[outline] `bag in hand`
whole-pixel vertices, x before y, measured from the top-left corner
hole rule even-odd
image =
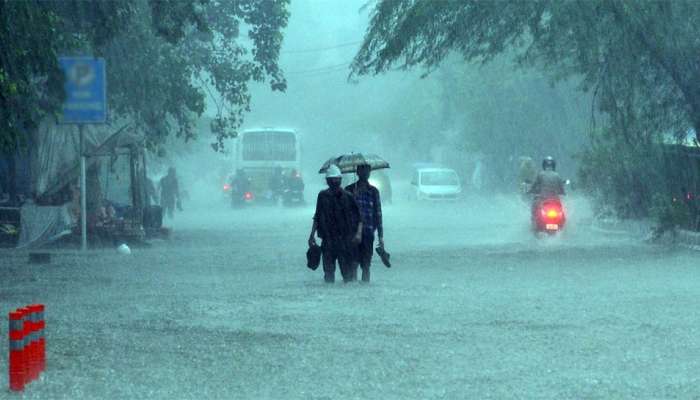
[[[306,253],[307,261],[307,267],[312,270],[316,270],[319,266],[321,261],[321,247],[315,244],[310,246]]]

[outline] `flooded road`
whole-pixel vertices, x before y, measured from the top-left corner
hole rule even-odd
[[[388,270],[375,258],[371,285],[323,283],[321,269],[313,272],[305,267],[305,249],[313,209],[256,208],[234,211],[223,205],[191,208],[175,216],[173,237],[123,256],[111,250],[91,251],[88,256],[70,252],[56,255],[49,266],[28,266],[25,253],[2,252],[0,303],[5,311],[36,301],[46,304],[48,368],[41,380],[26,388],[24,399],[140,398],[145,399],[280,399],[384,398],[388,399],[519,398],[691,398],[696,392],[700,354],[699,331],[700,287],[697,283],[697,253],[646,245],[631,237],[601,234],[590,229],[591,215],[585,200],[568,200],[569,224],[560,237],[536,239],[528,230],[528,208],[517,200],[473,198],[460,203],[426,204],[399,201],[385,208],[386,244],[394,265]],[[0,371],[6,383],[7,371],[4,362]],[[0,353],[6,359],[6,347]]]

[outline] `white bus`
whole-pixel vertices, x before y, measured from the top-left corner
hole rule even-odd
[[[235,141],[234,160],[234,171],[244,169],[251,182],[251,188],[258,200],[269,195],[269,184],[271,176],[276,168],[282,168],[283,173],[286,177],[293,171],[300,172],[301,164],[301,154],[299,135],[296,130],[284,128],[261,128],[257,129],[246,129],[241,132]]]
[[[300,166],[300,146],[298,133],[294,129],[271,128],[264,128],[260,129],[248,129],[241,132],[236,141],[237,142],[235,160],[235,169],[273,168],[279,166],[286,170],[291,169],[299,170]]]

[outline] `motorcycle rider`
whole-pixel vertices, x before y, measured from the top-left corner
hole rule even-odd
[[[285,183],[286,189],[292,191],[303,191],[305,186],[303,180],[301,176],[296,169],[292,169],[289,174],[286,178]]]
[[[276,203],[282,198],[285,187],[285,181],[282,167],[276,166],[274,169],[269,181],[269,188],[271,192],[271,196],[274,203]]]
[[[250,181],[244,169],[238,169],[231,183],[232,201],[234,205],[241,205],[244,201],[244,194],[250,190]]]
[[[556,171],[556,162],[553,157],[549,156],[542,161],[542,169],[538,174],[533,184],[528,192],[534,195],[533,202],[533,215],[534,215],[539,204],[542,200],[550,198],[559,198],[559,196],[565,195],[564,188],[565,182]]]
[[[527,195],[533,184],[538,174],[538,170],[534,161],[531,157],[527,156],[520,157],[518,175],[520,188],[520,192],[523,197]]]
[[[292,169],[287,176],[284,177],[284,181],[283,204],[290,205],[295,202],[304,203],[304,188],[305,186],[300,174],[295,170],[297,169]]]

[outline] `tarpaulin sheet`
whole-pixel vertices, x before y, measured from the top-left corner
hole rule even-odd
[[[39,199],[49,191],[54,191],[73,180],[77,185],[80,155],[80,138],[79,129],[74,125],[60,125],[47,120],[41,124],[36,134],[35,142],[36,144],[32,155],[33,187]],[[114,125],[84,126],[86,156],[104,156],[114,153],[118,147],[140,144],[144,141],[142,137],[133,133],[123,121]],[[89,158],[88,164],[97,160],[93,158]]]
[[[45,120],[40,126],[36,134],[35,146],[32,159],[32,169],[33,187],[38,196],[42,195],[57,182],[61,181],[65,174],[79,164],[80,152],[80,137],[78,128],[74,125],[64,125],[56,124],[49,120]],[[85,146],[88,151],[97,147],[108,135],[105,129],[96,129],[91,126],[85,126]]]
[[[37,199],[44,201],[54,194],[70,185],[77,185],[79,177],[80,145],[80,131],[76,125],[66,125],[56,124],[52,119],[45,119],[35,134],[31,155],[32,187]],[[69,233],[73,223],[67,206],[40,206],[29,202],[21,208],[21,231],[18,247],[40,246]],[[84,125],[85,152],[88,157],[87,163],[88,169],[102,157],[115,154],[118,149],[127,146],[142,146],[143,138],[135,134],[123,120],[113,125]],[[128,195],[128,187],[123,191]]]
[[[69,210],[69,204],[62,206],[38,206],[32,202],[26,202],[21,208],[21,226],[20,235],[17,248],[39,247],[71,233],[71,229],[74,223]]]

